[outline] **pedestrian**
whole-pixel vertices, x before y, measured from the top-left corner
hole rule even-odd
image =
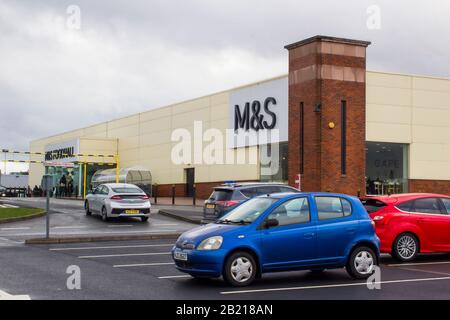
[[[65,174],[63,174],[61,178],[59,183],[60,185],[60,197],[64,197],[66,195],[67,181]]]

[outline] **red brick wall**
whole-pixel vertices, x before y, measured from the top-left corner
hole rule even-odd
[[[295,175],[300,173],[301,161],[301,148],[304,148],[304,173],[302,177],[302,191],[323,191],[338,192],[357,195],[365,193],[365,96],[366,92],[365,79],[357,81],[345,78],[337,80],[335,76],[331,73],[325,76],[320,70],[322,65],[354,68],[365,74],[366,62],[365,57],[353,55],[343,50],[338,54],[323,53],[321,42],[327,41],[333,44],[344,45],[352,52],[353,49],[365,52],[365,48],[369,43],[343,39],[316,37],[300,43],[287,46],[289,53],[289,158],[288,166],[289,184],[295,186]],[[347,140],[346,175],[341,175],[341,100],[347,100]],[[300,102],[304,102],[304,147],[300,143],[301,129]],[[314,112],[315,106],[321,102],[321,113]],[[329,122],[334,122],[335,126],[334,130],[328,127]],[[312,68],[312,72],[305,74],[305,68]]]
[[[418,193],[434,193],[450,195],[450,181],[440,180],[420,180],[412,179],[410,180],[409,181],[409,192]]]

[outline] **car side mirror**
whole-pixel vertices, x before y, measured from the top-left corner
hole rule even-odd
[[[266,221],[264,225],[266,229],[267,229],[279,226],[279,221],[276,219],[270,219],[266,220]]]

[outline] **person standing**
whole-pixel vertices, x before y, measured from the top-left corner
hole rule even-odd
[[[67,181],[65,174],[63,174],[61,178],[59,183],[60,185],[60,197],[64,197],[66,195]]]

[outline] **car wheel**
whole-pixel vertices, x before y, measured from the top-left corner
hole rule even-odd
[[[149,219],[149,217],[141,217],[141,221],[143,222],[147,222]]]
[[[368,247],[362,246],[355,249],[352,253],[347,264],[346,269],[350,276],[356,279],[366,279],[374,273],[376,264],[377,264],[377,259],[375,254],[373,250]]]
[[[103,221],[107,222],[109,219],[107,213],[106,207],[104,207],[102,208],[102,212],[101,216]]]
[[[394,241],[392,253],[393,257],[398,260],[403,262],[407,262],[411,261],[415,259],[419,251],[419,242],[416,236],[410,233],[404,233],[399,235],[395,241]]]
[[[91,212],[89,207],[89,203],[87,200],[85,203],[85,212],[87,216],[91,216],[92,213]]]
[[[223,274],[225,281],[229,284],[233,286],[240,287],[246,286],[252,283],[256,277],[257,271],[257,266],[254,259],[251,254],[244,252],[238,252],[231,255],[227,260],[225,264],[225,268]]]

